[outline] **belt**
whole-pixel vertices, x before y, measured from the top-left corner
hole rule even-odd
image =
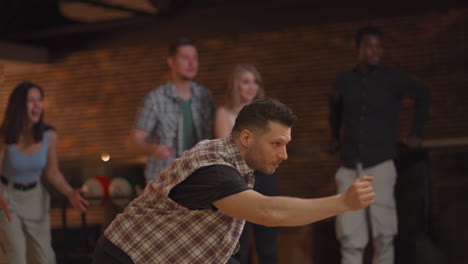
[[[17,190],[26,191],[31,189],[37,186],[37,180],[36,182],[28,183],[17,183],[13,182],[12,187]],[[5,185],[8,185],[10,181],[11,180],[9,180],[3,176],[0,177],[1,182]]]

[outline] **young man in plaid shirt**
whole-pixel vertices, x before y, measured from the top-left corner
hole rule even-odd
[[[131,142],[134,149],[138,152],[149,156],[145,172],[147,181],[152,180],[159,172],[168,167],[172,160],[180,156],[182,152],[192,147],[202,139],[213,139],[213,123],[215,106],[210,91],[201,85],[193,81],[198,71],[198,54],[197,49],[192,41],[188,39],[180,38],[169,45],[169,56],[167,61],[172,79],[150,92],[145,98],[138,115],[135,126],[131,134]]]
[[[358,210],[373,203],[374,193],[370,184],[372,177],[363,176],[358,180],[343,194],[317,199],[304,199],[284,197],[266,197],[252,190],[254,180],[253,169],[272,175],[281,162],[287,159],[286,147],[291,138],[291,127],[296,119],[292,111],[280,102],[269,99],[255,102],[244,107],[238,115],[231,135],[223,139],[203,141],[177,159],[153,181],[149,183],[143,193],[130,204],[110,225],[99,240],[94,259],[94,264],[143,264],[150,263],[211,264],[238,263],[231,257],[236,251],[238,242],[245,220],[267,226],[295,226],[307,224],[351,210]]]

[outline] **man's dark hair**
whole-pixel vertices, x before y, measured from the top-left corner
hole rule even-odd
[[[383,36],[383,33],[381,29],[377,27],[371,26],[366,26],[368,27],[363,27],[359,29],[356,33],[355,38],[356,46],[359,47],[364,37],[369,35],[381,37]]]
[[[292,111],[292,110],[282,103],[277,100],[273,99],[264,99],[262,100],[256,100],[249,104],[243,107],[236,119],[233,129],[234,132],[240,132],[245,129],[253,130],[258,129],[265,131],[269,129],[268,125],[268,121],[273,121],[289,127],[292,127],[295,122],[297,118]]]
[[[27,118],[27,96],[30,89],[37,88],[40,92],[41,96],[45,96],[42,88],[36,84],[29,82],[23,82],[14,89],[9,98],[4,119],[0,127],[0,134],[4,143],[9,144],[17,144],[21,132],[24,127],[25,122],[23,121]],[[44,122],[44,112],[42,112],[39,121],[33,125],[33,134],[35,142],[39,142],[42,141],[44,132],[53,128],[45,123]]]
[[[180,47],[183,46],[187,45],[191,46],[196,47],[194,42],[191,40],[187,38],[183,37],[176,39],[169,44],[169,54],[171,57],[176,55],[177,52]]]

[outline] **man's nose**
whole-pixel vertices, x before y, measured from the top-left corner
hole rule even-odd
[[[279,158],[283,160],[287,160],[288,158],[287,150],[286,147],[283,147],[280,151],[278,157],[279,155]]]

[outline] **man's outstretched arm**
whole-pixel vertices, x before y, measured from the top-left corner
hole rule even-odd
[[[364,176],[356,181],[345,193],[328,197],[315,199],[306,199],[286,197],[271,197],[265,196],[252,190],[245,191],[219,200],[213,203],[222,212],[230,216],[265,226],[297,226],[304,225],[319,221],[326,218],[334,216],[347,211],[361,209],[370,205],[374,200],[374,193],[371,185],[372,177]]]

